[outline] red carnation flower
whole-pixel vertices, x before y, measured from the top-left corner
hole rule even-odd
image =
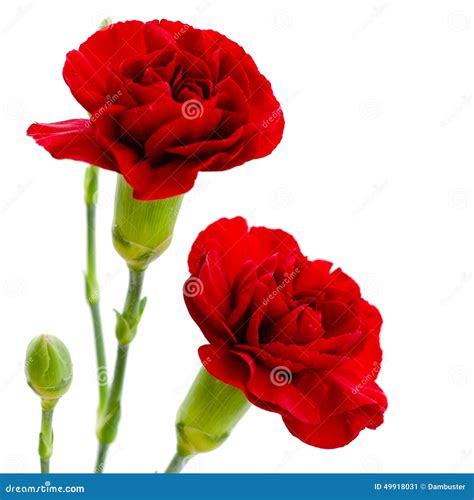
[[[377,309],[362,299],[358,285],[339,269],[332,270],[332,264],[322,260],[311,261],[303,256],[294,238],[285,232],[261,227],[249,229],[243,218],[217,220],[198,236],[189,255],[190,278],[184,288],[185,302],[191,315],[201,329],[209,343],[198,350],[206,371],[218,379],[243,391],[251,403],[263,409],[279,413],[291,433],[308,444],[323,448],[336,448],[348,444],[365,428],[376,429],[383,421],[383,415],[387,406],[386,397],[375,381],[379,371],[382,355],[378,339],[382,321]]]
[[[183,22],[155,21],[145,23],[134,21],[114,24],[94,34],[77,49],[68,53],[63,73],[64,78],[75,98],[90,114],[90,119],[75,119],[49,124],[32,124],[27,133],[56,158],[79,160],[121,173],[132,187],[135,199],[154,200],[181,194],[191,189],[199,171],[213,171],[226,170],[271,153],[281,140],[284,122],[279,104],[272,92],[271,85],[259,71],[252,58],[237,44],[215,31],[195,29]]]

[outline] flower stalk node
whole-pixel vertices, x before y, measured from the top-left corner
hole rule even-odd
[[[92,165],[90,165],[86,170],[84,178],[84,201],[87,206],[96,206],[97,202],[98,194],[98,168]]]
[[[43,409],[42,414],[42,429],[39,436],[39,440],[38,453],[42,462],[47,461],[51,458],[53,451],[54,434],[53,433],[52,427],[53,409]]]
[[[148,298],[144,297],[140,301],[138,307],[137,313],[134,319],[132,325],[119,311],[115,310],[114,311],[116,315],[116,327],[115,331],[118,342],[122,345],[127,345],[131,343],[135,337],[139,323],[146,305],[147,299]]]
[[[110,444],[115,441],[121,416],[121,406],[119,401],[114,406],[110,408],[107,412],[100,415],[96,431],[99,442],[106,445]]]
[[[95,274],[90,274],[84,273],[85,282],[86,298],[89,304],[92,305],[99,304],[100,300],[100,290],[97,279]]]

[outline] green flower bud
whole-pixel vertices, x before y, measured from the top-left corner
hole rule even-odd
[[[67,392],[70,386],[72,380],[73,370],[70,355],[66,347],[58,338],[48,335],[41,335],[32,340],[27,349],[25,366],[25,370],[27,381],[30,386],[42,399],[43,408],[52,407],[56,404],[57,400]]]
[[[189,457],[195,454],[210,451],[221,445],[228,437],[235,426],[245,414],[250,405],[244,394],[238,389],[224,383],[212,376],[203,368],[199,373],[178,412],[176,426],[178,443],[177,452],[180,457]]]
[[[104,29],[111,25],[112,23],[112,19],[109,17],[107,17],[103,19],[99,27],[99,29]]]
[[[115,208],[112,232],[115,249],[126,261],[130,269],[137,271],[144,271],[150,263],[161,255],[170,245],[176,220],[182,201],[182,195],[161,200],[151,201],[145,201],[135,200],[132,195],[132,189],[120,174],[118,176],[115,200]]]

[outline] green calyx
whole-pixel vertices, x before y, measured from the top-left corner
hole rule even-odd
[[[134,200],[132,189],[120,174],[118,176],[115,200],[115,208],[112,232],[114,246],[117,251],[126,261],[130,269],[137,271],[144,271],[149,264],[160,256],[169,246],[171,242],[176,221],[182,201],[182,195],[161,200],[151,201]]]
[[[25,365],[25,371],[28,384],[33,390],[37,394],[41,397],[43,409],[48,410],[54,408],[56,401],[67,392],[72,382],[73,370],[71,358],[67,348],[58,338],[48,335],[41,335],[32,340],[27,349]]]
[[[213,450],[222,444],[228,437],[235,426],[245,414],[250,405],[244,394],[239,390],[220,381],[211,375],[203,368],[199,373],[178,412],[176,423],[177,441],[177,449],[179,457],[189,457],[195,454]]]

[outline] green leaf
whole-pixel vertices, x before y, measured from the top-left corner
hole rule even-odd
[[[138,308],[137,314],[133,325],[133,329],[135,332],[141,319],[143,313],[146,306],[147,301],[147,297],[143,297],[140,301]]]
[[[120,344],[125,345],[129,344],[133,339],[135,335],[135,331],[130,328],[128,321],[124,318],[122,314],[116,310],[114,310],[116,317],[116,327],[115,331],[117,340]]]

